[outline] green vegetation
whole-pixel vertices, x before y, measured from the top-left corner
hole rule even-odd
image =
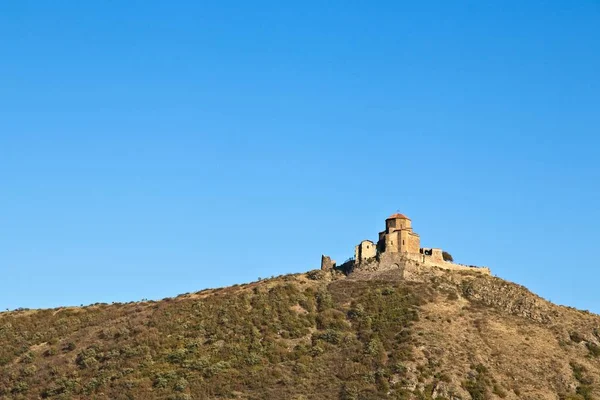
[[[418,280],[401,280],[390,272],[361,279],[328,271],[312,271],[305,274],[283,276],[249,284],[183,295],[158,301],[42,310],[24,310],[0,314],[0,400],[41,399],[92,399],[96,400],[157,399],[169,400],[206,399],[282,399],[291,400],[356,399],[482,400],[504,398],[552,398],[586,400],[598,398],[600,317],[546,303],[523,288],[501,280],[468,273],[417,275]]]
[[[599,357],[600,355],[600,346],[592,342],[587,342],[586,345],[587,348],[591,357]]]
[[[592,394],[593,389],[592,385],[594,381],[593,377],[589,374],[587,370],[584,366],[574,362],[570,363],[573,374],[574,377],[579,384],[576,389],[576,393],[566,396],[566,399],[570,399],[573,400],[577,399],[584,400],[592,400],[596,398]]]
[[[490,399],[489,390],[492,386],[492,382],[487,375],[488,371],[486,367],[480,364],[472,367],[473,370],[468,379],[463,384],[464,389],[468,391],[471,396],[472,400],[485,400]]]
[[[234,398],[241,392],[248,398],[330,398],[332,392],[341,398],[405,398],[401,386],[390,383],[392,375],[401,381],[402,365],[412,354],[411,324],[418,319],[419,306],[423,300],[401,284],[339,280],[329,284],[317,280],[320,274],[312,274],[309,280],[298,280],[288,277],[155,302],[91,306],[79,308],[10,313],[0,316],[0,398],[99,399],[187,399]]]

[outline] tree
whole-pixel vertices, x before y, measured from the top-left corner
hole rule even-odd
[[[443,259],[444,261],[448,261],[453,262],[454,260],[451,254],[446,251],[443,251],[442,253]]]

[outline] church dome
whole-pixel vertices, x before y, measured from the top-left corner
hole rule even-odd
[[[395,213],[386,219],[386,220],[397,219],[405,219],[410,220],[410,218],[409,218],[404,215],[399,213]]]

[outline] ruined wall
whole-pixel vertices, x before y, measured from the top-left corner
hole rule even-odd
[[[321,270],[330,270],[335,268],[336,264],[335,260],[332,260],[329,256],[323,255],[322,254],[321,265]]]

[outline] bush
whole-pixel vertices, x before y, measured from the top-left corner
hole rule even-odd
[[[312,337],[313,341],[320,340],[333,344],[338,344],[341,342],[343,334],[338,331],[333,329],[329,329],[322,333],[315,334],[314,333]]]
[[[42,310],[24,315],[0,314],[0,398],[52,398],[57,400],[76,398],[159,398],[167,400],[182,400],[196,398],[234,398],[237,391],[245,391],[252,398],[318,399],[341,396],[348,399],[391,399],[406,394],[402,387],[388,384],[392,375],[406,370],[403,366],[413,357],[412,323],[417,320],[423,292],[399,283],[343,280],[330,281],[327,272],[323,281],[303,279],[292,276],[257,285],[215,290],[195,297],[182,297],[169,301],[87,307],[74,313],[69,310]],[[336,392],[312,396],[313,381]],[[337,369],[337,374],[322,374]]]
[[[571,340],[576,343],[580,343],[580,342],[584,341],[584,337],[578,332],[574,331],[569,334]]]
[[[589,355],[593,357],[599,357],[600,355],[600,346],[599,346],[596,344],[591,342],[587,342],[589,343],[586,343],[586,347],[587,347],[589,351]]]
[[[324,271],[320,270],[313,270],[306,273],[307,278],[313,280],[321,280],[325,278],[326,274]]]
[[[487,375],[487,369],[482,363],[472,367],[476,373],[474,376],[472,374],[467,381],[463,382],[463,387],[471,396],[472,400],[486,400],[490,398],[488,392],[488,388],[491,384],[491,383]]]
[[[446,251],[443,251],[442,254],[443,260],[446,261],[453,262],[454,260],[451,254]]]
[[[593,390],[591,386],[589,385],[581,385],[576,388],[576,393],[581,396],[586,400],[593,400],[592,394]]]

